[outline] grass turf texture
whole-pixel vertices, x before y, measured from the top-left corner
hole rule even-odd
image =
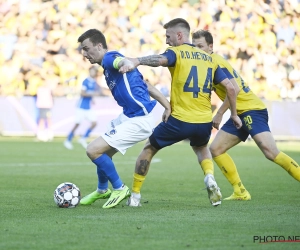
[[[0,183],[1,187],[0,218],[0,249],[6,250],[29,249],[155,249],[294,249],[300,249],[300,243],[273,243],[261,244],[253,240],[255,236],[284,236],[287,240],[289,236],[298,236],[300,240],[299,221],[299,184],[280,167],[266,159],[253,142],[243,143],[229,151],[236,163],[242,180],[252,196],[252,201],[223,201],[219,207],[212,207],[209,202],[203,181],[203,173],[188,143],[183,142],[161,150],[156,156],[142,190],[142,208],[127,207],[124,201],[114,209],[102,209],[105,200],[100,200],[90,206],[81,206],[71,209],[58,208],[53,201],[53,192],[57,185],[67,181],[75,183],[80,189],[83,197],[96,189],[96,167],[90,162],[81,146],[74,143],[74,151],[68,151],[63,146],[61,138],[48,143],[34,142],[32,138],[0,138]],[[128,150],[125,156],[118,154],[113,157],[119,173],[124,182],[131,186],[135,160],[143,146],[143,142]],[[300,143],[278,143],[279,148],[300,163]],[[215,164],[215,176],[224,197],[230,196],[232,188]]]

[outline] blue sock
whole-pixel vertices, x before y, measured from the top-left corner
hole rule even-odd
[[[92,129],[88,129],[83,137],[85,138],[89,137],[90,133],[91,133]]]
[[[108,179],[104,171],[100,169],[101,168],[97,166],[98,183],[98,186],[97,186],[99,190],[104,190],[108,189]]]
[[[102,177],[102,173],[104,173],[106,177],[110,182],[113,188],[116,189],[117,189],[121,187],[123,183],[120,178],[115,168],[114,164],[112,160],[107,154],[104,154],[97,158],[98,159],[93,160],[93,163],[97,165],[98,180],[102,181],[103,179],[104,181],[104,177]],[[99,178],[99,174],[101,175]]]
[[[74,133],[72,132],[71,131],[67,138],[68,141],[72,141],[73,137],[74,137]]]

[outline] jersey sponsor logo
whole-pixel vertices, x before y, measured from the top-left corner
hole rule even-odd
[[[109,89],[111,90],[115,87],[116,83],[114,81],[110,81],[108,85]]]

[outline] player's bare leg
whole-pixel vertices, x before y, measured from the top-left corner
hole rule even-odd
[[[298,181],[300,181],[300,168],[298,163],[293,159],[279,150],[277,147],[276,143],[271,133],[267,131],[258,134],[253,137],[254,140],[267,159],[268,159],[274,162],[279,165],[289,173],[292,177]]]
[[[135,171],[133,178],[132,191],[131,197],[127,200],[127,205],[130,206],[136,207],[141,206],[140,199],[141,201],[141,196],[140,191],[146,176],[149,170],[150,164],[153,157],[158,151],[157,149],[152,146],[148,140],[145,145],[136,162]]]
[[[88,156],[91,160],[94,160],[99,157],[103,154],[105,153],[109,153],[110,159],[117,151],[114,149],[100,136],[91,142],[88,146],[86,152]]]
[[[221,204],[221,200],[222,196],[220,190],[220,189],[217,184],[214,177],[214,168],[211,154],[207,146],[208,145],[206,145],[198,147],[194,146],[192,147],[197,157],[199,164],[200,164],[205,176],[204,181],[208,194],[209,199],[211,203],[213,206],[217,206]]]
[[[214,160],[224,175],[233,187],[234,191],[232,195],[223,200],[250,200],[251,196],[242,183],[235,164],[233,160],[230,155],[226,153],[229,149],[241,142],[240,138],[234,135],[228,133],[222,130],[220,130],[217,134],[215,138],[210,146],[210,151],[212,155]]]

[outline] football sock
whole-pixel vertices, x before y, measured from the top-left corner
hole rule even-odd
[[[93,129],[88,129],[84,135],[83,138],[88,138],[92,130]]]
[[[136,193],[132,192],[131,194],[133,197],[137,199],[141,199],[141,194],[140,193]]]
[[[111,184],[114,189],[117,189],[121,187],[123,183],[120,178],[117,172],[113,162],[111,158],[106,154],[102,154],[102,155],[94,160],[93,159],[93,163],[97,165],[98,180],[103,181],[104,179],[103,175],[104,176],[109,180]],[[100,173],[100,177],[99,179],[99,175]],[[103,189],[102,187],[99,189]]]
[[[282,152],[281,152],[275,157],[274,162],[279,165],[287,171],[292,177],[298,181],[300,181],[300,168],[296,161],[284,153]]]
[[[145,179],[145,176],[140,175],[136,173],[134,173],[133,178],[132,192],[139,194],[142,186]]]
[[[108,179],[105,173],[101,168],[97,166],[98,183],[98,193],[100,189],[101,190],[106,190],[108,187]]]
[[[208,174],[214,175],[214,168],[213,161],[210,159],[206,159],[204,160],[200,163],[200,164],[205,176]]]
[[[72,141],[73,137],[74,137],[74,133],[72,132],[71,131],[67,138],[68,141]]]
[[[115,190],[123,190],[125,186],[123,183],[122,186],[118,188],[114,189]]]
[[[246,190],[243,184],[242,183],[240,178],[235,164],[231,157],[226,153],[225,153],[213,158],[216,163],[224,175],[234,188],[234,193],[239,194],[241,194]]]

